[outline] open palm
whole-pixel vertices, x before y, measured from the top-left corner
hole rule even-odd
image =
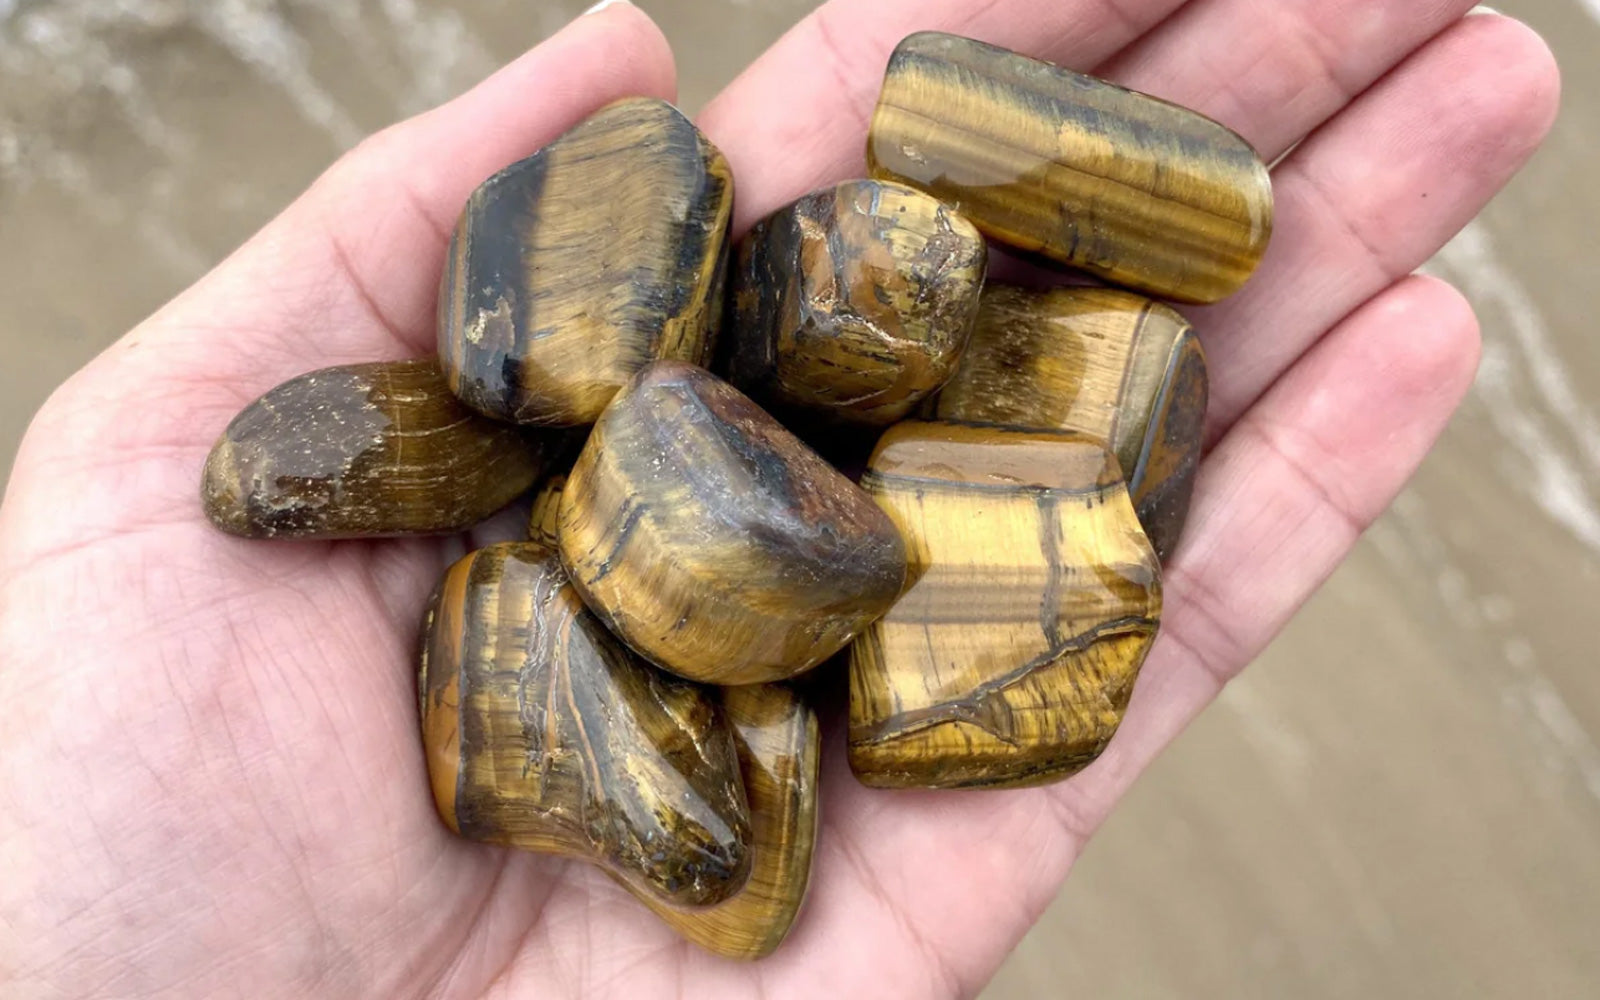
[[[850,780],[831,740],[811,901],[787,947],[760,965],[729,964],[686,946],[604,877],[585,866],[459,842],[434,817],[416,730],[412,652],[421,604],[461,540],[267,545],[227,539],[204,523],[196,491],[205,454],[233,413],[272,385],[313,367],[427,354],[447,231],[475,184],[621,95],[674,96],[672,56],[649,19],[625,3],[585,18],[456,102],[373,137],[228,261],[68,382],[43,409],[22,447],[0,520],[0,973],[17,996],[801,996],[958,996],[976,993],[1046,905],[1087,837],[1152,757],[1270,640],[1396,494],[1444,426],[1475,372],[1478,333],[1468,305],[1448,285],[1408,275],[1485,204],[1544,136],[1558,99],[1553,60],[1533,33],[1505,17],[1464,15],[1466,0],[832,0],[790,34],[706,110],[701,125],[733,162],[739,184],[738,228],[819,185],[861,173],[865,126],[889,51],[908,32],[932,28],[967,34],[1089,71],[1202,110],[1241,132],[1277,165],[1278,235],[1263,269],[1239,297],[1193,315],[1212,360],[1212,435],[1186,543],[1169,569],[1167,618],[1122,732],[1104,759],[1065,786],[1008,794],[871,793]]]

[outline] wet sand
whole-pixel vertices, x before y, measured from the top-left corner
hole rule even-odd
[[[1591,332],[1600,309],[1600,185],[1600,1],[1499,0],[1550,37],[1566,69],[1566,107],[1551,143],[1519,181],[1431,265],[1470,293],[1486,324],[1486,363],[1472,398],[1412,488],[1284,638],[1163,757],[1092,845],[1058,902],[986,994],[992,1000],[1045,996],[1174,997],[1594,997],[1600,977],[1600,687],[1594,614],[1600,605],[1600,340]],[[514,3],[509,0],[0,0],[0,471],[32,412],[62,378],[230,250],[362,134],[453,95],[575,15],[584,3]],[[683,103],[694,108],[810,5],[802,0],[641,0],[675,39],[683,74]]]

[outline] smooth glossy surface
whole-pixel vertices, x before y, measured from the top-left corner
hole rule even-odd
[[[1126,474],[1136,511],[1159,556],[1165,559],[1176,549],[1186,519],[1203,445],[1208,383],[1205,354],[1189,323],[1174,310],[1140,296],[1111,289],[1067,288],[1043,293],[992,285],[985,291],[977,331],[958,373],[938,398],[937,414],[941,419],[992,423],[1023,428],[1075,431],[1109,442]]]
[[[1212,303],[1236,291],[1256,269],[1272,233],[1273,204],[1270,174],[1248,143],[1230,130],[1191,111],[983,43],[937,32],[908,37],[894,53],[871,129],[868,160],[874,177],[912,184],[953,205],[993,239],[1090,272],[1110,282],[1179,301]]]
[[[464,408],[450,392],[436,364],[429,360],[343,366],[312,372],[278,386],[239,413],[210,453],[203,475],[202,498],[207,517],[224,532],[250,538],[329,539],[440,533],[465,530],[495,513],[534,485],[552,445],[546,437],[483,419]]]
[[[472,196],[456,229],[440,296],[440,356],[453,388],[470,407],[499,420],[548,426],[591,424],[625,381],[651,361],[667,358],[707,363],[721,317],[733,191],[732,175],[725,159],[678,110],[663,101],[640,98],[613,103],[533,156],[492,177]]]
[[[687,939],[717,954],[734,959],[758,959],[774,952],[790,931],[806,897],[817,830],[820,733],[816,716],[799,695],[785,685],[758,685],[722,690],[723,711],[734,734],[752,816],[751,873],[743,889],[720,905],[696,908],[672,906],[650,893],[635,894]]]
[[[713,693],[663,674],[631,653],[585,609],[552,551],[537,544],[503,544],[469,555],[449,570],[426,617],[419,683],[423,737],[435,802],[447,826],[472,840],[593,860],[636,886],[680,905],[710,905],[742,889],[750,868],[750,816],[733,739]]]
[[[899,184],[859,179],[808,196],[761,222],[744,241],[733,279],[734,318],[724,336],[725,369],[732,383],[777,413],[879,426],[899,421],[951,377],[971,334],[987,264],[987,246],[977,228],[932,197]]]
[[[742,394],[701,368],[665,361],[645,371],[619,395],[599,421],[567,482],[559,528],[562,556],[577,589],[615,632],[655,663],[690,679],[729,685],[781,681],[823,663],[887,610],[900,592],[906,569],[905,546],[888,517],[863,492]]]
[[[1119,727],[1137,675],[1157,631],[1161,607],[1160,564],[1137,522],[1114,456],[1095,440],[1070,434],[912,421],[887,432],[862,483],[907,537],[915,582],[894,609],[851,648],[849,761],[862,782],[879,787],[990,788],[1037,785],[1068,776],[1097,758]]]

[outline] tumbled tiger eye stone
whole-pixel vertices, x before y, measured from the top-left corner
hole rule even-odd
[[[651,361],[666,358],[708,363],[720,321],[733,197],[732,174],[722,154],[674,107],[659,100],[638,98],[612,104],[539,152],[492,177],[471,197],[454,235],[440,297],[439,352],[452,387],[471,408],[499,420],[547,426],[592,424],[622,384]]]
[[[1249,144],[1230,130],[1187,109],[979,42],[937,32],[908,37],[893,55],[870,134],[868,155],[872,176],[915,185],[952,205],[993,239],[1087,271],[1113,283],[1185,302],[1212,303],[1238,290],[1259,264],[1272,232],[1273,202],[1269,172]]]
[[[329,539],[440,533],[464,530],[489,517],[533,486],[551,447],[548,438],[483,419],[460,405],[432,360],[342,366],[309,373],[278,386],[244,409],[230,424],[210,454],[203,473],[202,498],[207,517],[224,532],[250,538]]]
[[[759,224],[744,241],[734,276],[735,319],[724,335],[728,380],[774,411],[879,426],[899,421],[950,378],[971,334],[987,264],[987,245],[973,225],[930,196],[898,184],[859,179],[806,197]]]
[[[1139,296],[1111,289],[1068,288],[1042,293],[992,285],[985,293],[977,331],[958,373],[938,399],[937,414],[941,419],[1079,432],[1109,442],[1127,476],[1134,507],[1159,556],[1165,559],[1176,549],[1186,519],[1202,449],[1208,384],[1205,354],[1189,323],[1173,309]]]
[[[1063,433],[913,421],[889,430],[862,481],[906,536],[915,581],[894,609],[851,647],[849,757],[862,782],[879,787],[990,788],[1034,786],[1068,776],[1101,754],[1121,722],[1136,678],[1157,630],[1161,608],[1160,565],[1137,521],[1114,456],[1094,439]]]
[[[501,544],[469,555],[448,571],[426,616],[419,679],[421,722],[431,784],[439,813],[450,829],[472,840],[592,860],[637,887],[682,906],[721,903],[743,887],[750,868],[750,816],[732,735],[712,692],[663,674],[634,655],[583,607],[553,551],[534,543]]]
[[[905,548],[891,521],[862,491],[737,390],[700,368],[664,361],[644,371],[618,395],[597,424],[569,477],[562,501],[559,531],[561,552],[574,584],[602,620],[635,649],[662,667],[692,680],[729,685],[785,680],[824,662],[889,609],[901,590],[906,570]]]
[[[546,478],[535,493],[529,523],[529,539],[553,550],[559,549],[559,510],[567,479],[565,473]]]
[[[755,685],[722,690],[723,711],[733,730],[752,817],[751,872],[743,889],[718,906],[694,908],[670,905],[651,893],[635,894],[688,940],[719,955],[736,959],[757,959],[772,953],[782,942],[794,923],[806,895],[817,829],[820,732],[815,714],[794,691],[783,685]]]

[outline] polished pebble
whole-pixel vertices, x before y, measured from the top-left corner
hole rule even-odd
[[[758,224],[743,243],[733,279],[733,318],[724,334],[724,368],[731,382],[778,415],[883,427],[904,418],[951,377],[971,335],[987,265],[987,245],[973,225],[932,197],[902,185],[858,179],[809,195]]]
[[[646,370],[618,395],[594,429],[563,490],[559,530],[561,553],[575,585],[600,618],[633,647],[660,666],[692,680],[729,685],[782,681],[825,662],[888,609],[900,593],[906,570],[905,546],[890,520],[862,491],[737,390],[700,368],[663,361]]]
[[[462,531],[491,516],[533,486],[554,447],[548,436],[485,420],[460,405],[432,360],[348,365],[313,372],[283,383],[244,409],[229,425],[203,468],[202,503],[209,520],[224,532],[249,538],[326,539],[381,537]]]
[[[1224,127],[1187,109],[970,39],[930,32],[911,36],[894,52],[870,133],[868,156],[872,176],[917,186],[947,202],[995,240],[1085,270],[1109,282],[1177,301],[1211,303],[1236,292],[1258,267],[1272,232],[1273,198],[1269,171],[1246,141]]]
[[[635,98],[608,106],[539,152],[492,177],[471,197],[454,235],[440,297],[438,334],[441,360],[452,387],[471,408],[499,420],[546,426],[591,424],[625,381],[652,361],[667,358],[708,364],[722,312],[733,195],[732,174],[724,157],[677,109],[660,100]]]
[[[429,774],[439,815],[452,830],[471,840],[591,860],[641,890],[677,905],[704,906],[724,901],[742,889],[751,870],[751,820],[734,740],[714,693],[664,674],[632,654],[585,609],[552,550],[535,543],[501,544],[469,555],[449,569],[426,615],[419,680],[421,722]]]
[[[1121,723],[1138,672],[1156,634],[1161,610],[1160,565],[1134,514],[1115,457],[1097,440],[1059,432],[1029,432],[996,427],[909,422],[887,432],[862,482],[908,540],[913,582],[903,599],[851,648],[848,759],[862,782],[877,787],[998,788],[1040,785],[1070,775],[1100,756]]]
[[[733,731],[752,817],[751,873],[743,889],[720,905],[696,908],[670,905],[649,892],[635,894],[684,937],[703,948],[730,959],[754,960],[774,952],[791,930],[807,894],[817,833],[820,732],[817,717],[796,692],[784,685],[755,685],[722,690],[723,711]]]
[[[957,374],[938,399],[937,415],[944,420],[986,422],[1022,428],[1077,431],[1109,442],[1127,476],[1134,507],[1159,556],[1165,559],[1175,551],[1185,524],[1203,446],[1208,383],[1205,354],[1190,324],[1175,310],[1137,295],[1112,289],[1070,288],[1042,292],[992,285],[985,291],[976,334]]]

